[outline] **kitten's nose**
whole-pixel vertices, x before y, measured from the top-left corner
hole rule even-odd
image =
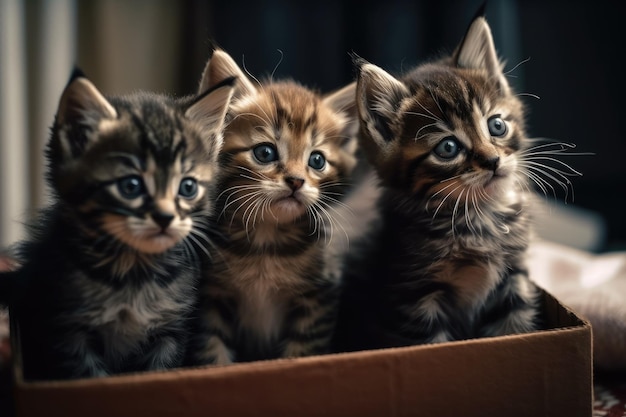
[[[167,228],[171,223],[174,218],[174,215],[168,213],[160,212],[154,212],[156,213],[152,213],[152,218],[156,224],[160,226],[163,230]]]
[[[498,167],[499,163],[500,157],[496,156],[497,157],[489,158],[484,158],[480,160],[480,166],[484,168],[495,172]]]
[[[290,176],[289,176],[285,178],[286,182],[293,191],[295,191],[302,187],[303,183],[304,183],[304,179],[296,177]]]

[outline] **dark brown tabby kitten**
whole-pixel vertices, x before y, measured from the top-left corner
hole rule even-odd
[[[77,71],[62,94],[47,149],[48,179],[55,201],[42,215],[30,241],[21,244],[17,253],[22,266],[17,272],[10,308],[19,325],[25,377],[29,379],[55,379],[102,376],[116,373],[170,368],[181,365],[188,334],[188,316],[194,300],[202,253],[209,239],[207,217],[212,213],[218,152],[222,144],[223,119],[233,91],[234,79],[229,79],[198,96],[178,99],[149,93],[136,93],[126,96],[105,98],[87,78]]]
[[[193,364],[217,364],[284,357],[297,357],[327,352],[335,324],[340,274],[333,244],[341,227],[338,208],[355,162],[354,119],[349,119],[346,110],[351,106],[354,110],[354,83],[330,95],[322,96],[295,82],[269,80],[255,87],[230,56],[221,50],[215,50],[206,67],[200,89],[208,88],[228,75],[238,77],[237,88],[226,119],[225,140],[220,159],[223,177],[220,183],[218,227],[224,239],[216,241],[217,249],[201,289],[200,333],[190,357]]]
[[[524,126],[524,107],[507,82],[495,50],[490,29],[484,17],[480,14],[471,24],[463,40],[451,56],[421,65],[398,79],[374,65],[360,60],[356,97],[361,126],[361,146],[380,178],[382,193],[378,203],[381,221],[364,251],[352,260],[338,344],[340,349],[418,344],[528,332],[541,327],[539,291],[529,277],[525,257],[531,234],[530,214],[533,198],[529,178],[542,187],[541,170],[548,170],[538,160],[553,152],[543,144],[532,148]],[[557,168],[547,177],[566,180],[568,173]]]

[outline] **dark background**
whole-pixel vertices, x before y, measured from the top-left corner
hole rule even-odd
[[[514,69],[508,78],[517,92],[534,94],[541,98],[523,97],[528,109],[528,128],[531,136],[545,137],[577,144],[579,152],[593,152],[594,156],[573,156],[563,159],[584,174],[574,180],[574,200],[567,200],[568,205],[601,214],[606,226],[606,238],[597,249],[601,251],[626,248],[626,222],[623,217],[622,203],[626,180],[626,142],[621,125],[625,118],[623,65],[625,15],[618,1],[488,1],[485,12],[500,56],[506,63],[505,72]],[[222,2],[186,1],[182,5],[186,29],[181,46],[180,92],[188,93],[195,90],[210,48],[210,40],[224,49],[255,76],[292,77],[308,86],[324,91],[335,89],[353,80],[354,72],[349,54],[353,52],[392,73],[398,74],[422,61],[452,50],[460,40],[482,1],[411,1],[389,0],[382,2],[346,0],[340,1],[270,1],[256,2],[231,0]],[[566,196],[560,192],[555,201],[564,202]]]

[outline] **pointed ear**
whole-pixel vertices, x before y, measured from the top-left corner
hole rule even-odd
[[[200,96],[189,106],[185,112],[185,116],[192,120],[196,121],[202,125],[207,138],[212,141],[211,146],[217,146],[218,150],[222,146],[223,140],[222,130],[226,113],[232,97],[236,81],[236,77],[230,77],[223,80]]]
[[[378,147],[383,149],[394,140],[394,133],[390,123],[397,117],[397,112],[402,100],[410,95],[409,90],[398,80],[380,68],[361,60],[357,83],[356,102],[362,128],[373,140]]]
[[[509,93],[509,85],[502,71],[503,66],[500,62],[498,58],[490,28],[486,20],[483,16],[478,16],[472,22],[464,38],[453,55],[455,64],[460,68],[479,69],[487,71],[491,78],[497,81],[502,92],[505,94]]]
[[[56,117],[59,125],[70,124],[81,119],[117,119],[117,111],[88,79],[84,75],[80,70],[75,70],[62,94],[59,104]]]
[[[340,153],[347,173],[351,172],[354,168],[357,162],[356,155],[358,148],[358,140],[357,136],[359,128],[358,116],[356,106],[356,81],[323,96],[322,100],[324,104],[342,117],[344,123],[341,133]]]
[[[228,78],[237,77],[237,83],[235,87],[234,96],[238,98],[243,96],[256,94],[256,89],[249,79],[232,58],[224,50],[215,49],[205,66],[199,86],[198,94],[202,94],[208,90],[213,88]]]
[[[323,103],[330,108],[346,117],[346,123],[342,133],[345,136],[351,138],[355,136],[358,132],[358,116],[356,106],[356,82],[353,82],[345,86],[328,94],[323,97]]]
[[[87,126],[96,127],[105,121],[115,122],[118,116],[117,111],[111,104],[85,76],[81,71],[76,69],[70,79],[61,96],[56,114],[54,130],[57,133],[52,135],[50,143],[51,158],[55,159],[55,164],[59,165],[63,162],[71,160],[84,153],[93,143],[97,137],[92,130],[84,128]]]

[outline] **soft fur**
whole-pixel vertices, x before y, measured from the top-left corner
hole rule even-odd
[[[19,327],[24,374],[27,379],[56,379],[102,376],[123,372],[170,368],[181,365],[188,333],[187,318],[194,300],[202,253],[209,237],[207,218],[212,212],[218,152],[222,144],[223,119],[233,90],[233,79],[227,80],[204,95],[179,99],[148,93],[106,98],[80,73],[76,73],[63,92],[47,149],[48,178],[55,200],[41,215],[29,241],[22,243],[17,252],[21,267],[16,274],[10,306]]]
[[[220,185],[218,227],[223,239],[216,242],[216,250],[202,286],[198,325],[199,334],[190,353],[190,361],[195,364],[225,364],[233,362],[284,357],[297,357],[328,352],[335,324],[339,286],[340,268],[333,246],[338,234],[344,234],[339,208],[355,163],[354,123],[348,116],[349,107],[354,108],[354,83],[325,97],[291,80],[268,80],[255,86],[226,52],[217,49],[207,64],[200,89],[209,88],[224,77],[237,76],[238,82],[234,100],[228,112],[224,146],[220,159],[223,175]]]
[[[526,252],[531,235],[532,180],[545,191],[551,187],[544,177],[552,178],[564,186],[569,183],[566,176],[574,173],[565,163],[555,169],[542,164],[542,160],[550,159],[567,147],[560,144],[533,146],[525,131],[523,104],[509,86],[497,57],[487,20],[480,14],[472,22],[463,40],[450,56],[420,65],[402,77],[396,78],[377,66],[356,58],[359,69],[356,97],[361,129],[360,144],[377,173],[382,189],[378,204],[381,219],[369,239],[353,252],[338,339],[338,350],[429,343],[528,332],[541,328],[541,308],[537,288],[528,275]]]

